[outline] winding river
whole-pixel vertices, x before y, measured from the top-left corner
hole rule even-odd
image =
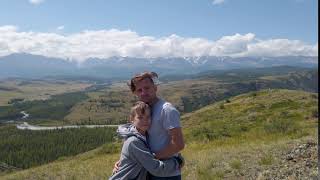
[[[92,128],[109,127],[118,127],[118,125],[75,125],[57,126],[43,126],[31,125],[26,122],[16,125],[16,127],[21,130],[53,130],[62,129],[79,128]],[[29,114],[24,111],[19,112],[24,115],[21,119],[27,119],[29,116]]]

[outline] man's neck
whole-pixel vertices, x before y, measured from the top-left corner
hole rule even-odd
[[[160,98],[156,97],[152,100],[153,101],[148,104],[151,106],[151,107],[156,104],[159,100],[159,99]]]

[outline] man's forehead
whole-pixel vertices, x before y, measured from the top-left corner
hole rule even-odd
[[[141,80],[137,82],[136,81],[136,86],[147,85],[154,85],[151,80],[152,79],[146,78]]]

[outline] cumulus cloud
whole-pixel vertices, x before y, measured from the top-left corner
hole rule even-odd
[[[317,48],[317,44],[315,45],[308,45],[298,40],[278,39],[270,39],[272,40],[267,40],[263,41],[261,40],[258,42],[253,44],[249,44],[248,49],[248,55],[259,56],[271,56],[269,55],[278,56],[297,56],[301,55],[308,56],[317,56],[318,51]]]
[[[29,0],[29,3],[36,5],[40,4],[44,2],[44,0]]]
[[[310,45],[298,40],[280,39],[272,39],[262,40],[257,38],[255,34],[251,33],[243,34],[236,34],[229,36],[224,36],[215,41],[202,38],[194,38],[182,37],[175,34],[169,36],[157,38],[150,36],[143,36],[131,30],[120,30],[116,29],[92,31],[88,30],[67,35],[57,33],[31,32],[33,31],[23,32],[19,31],[17,26],[0,26],[0,56],[8,55],[12,53],[21,53],[21,52],[51,57],[55,57],[67,59],[72,59],[82,61],[89,58],[108,58],[113,56],[130,57],[155,58],[160,57],[188,57],[211,56],[229,56],[233,57],[254,56],[317,56],[318,52],[318,44]]]
[[[214,5],[218,5],[224,3],[226,1],[224,0],[213,0],[212,4]]]
[[[211,50],[211,55],[220,55],[225,56],[223,55],[231,56],[235,56],[244,52],[248,51],[248,44],[250,43],[254,43],[255,41],[255,35],[251,33],[247,33],[249,34],[242,35],[240,34],[236,34],[232,36],[225,36],[212,44],[214,44]]]

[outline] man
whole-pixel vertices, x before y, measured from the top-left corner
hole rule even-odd
[[[139,100],[144,102],[148,104],[152,107],[152,113],[151,126],[148,132],[149,137],[148,142],[150,146],[151,151],[154,152],[157,159],[165,159],[169,158],[173,156],[177,156],[180,151],[184,148],[184,142],[180,122],[180,114],[173,105],[165,101],[157,96],[157,84],[154,83],[158,77],[157,73],[151,72],[145,72],[138,75],[134,76],[128,84],[132,93],[137,96]],[[176,169],[178,170],[169,177],[156,177],[151,175],[151,179],[168,179],[177,180],[181,179],[181,173],[180,169]]]

